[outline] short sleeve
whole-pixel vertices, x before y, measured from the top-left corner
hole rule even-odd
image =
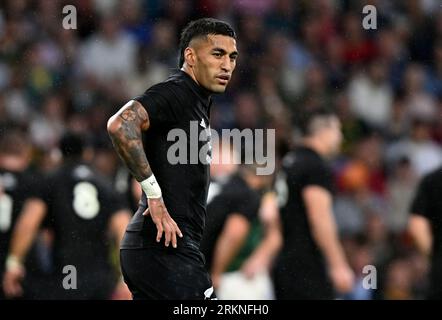
[[[107,187],[103,188],[102,186],[102,193],[103,191],[102,200],[103,211],[109,216],[111,216],[121,210],[125,209],[130,210],[128,207],[127,203],[119,193],[112,189]]]
[[[410,210],[412,214],[415,214],[423,216],[427,218],[431,218],[430,215],[431,212],[430,207],[430,201],[429,196],[431,193],[427,191],[428,183],[428,179],[424,178],[419,185],[417,189],[417,191],[411,204]]]
[[[325,165],[321,164],[312,164],[306,173],[305,178],[305,186],[314,185],[322,187],[332,193],[334,192],[333,181],[333,175],[332,170]]]
[[[45,196],[48,192],[45,190],[48,186],[45,176],[36,172],[27,171],[23,174],[21,182],[20,191],[23,195],[25,199],[34,198],[38,198],[44,200]]]
[[[159,127],[165,125],[170,125],[178,122],[181,116],[180,113],[182,107],[176,96],[176,89],[172,83],[165,82],[155,85],[150,88],[143,94],[133,99],[141,103],[148,113],[150,124],[153,127]]]
[[[52,196],[56,188],[54,186],[54,180],[52,176],[48,175],[34,175],[30,183],[29,184],[27,193],[29,198],[37,198],[48,204],[48,203],[52,203]]]
[[[54,217],[53,216],[54,212],[51,209],[51,205],[54,201],[53,196],[55,195],[57,188],[55,185],[55,178],[51,175],[40,175],[35,177],[34,175],[33,182],[30,186],[29,198],[37,198],[44,202],[47,205],[48,209],[44,218],[41,225],[44,228],[49,228],[53,226],[53,221]]]
[[[259,196],[249,192],[245,194],[236,194],[232,199],[229,206],[229,213],[236,213],[244,216],[250,221],[254,220],[257,216],[260,204]]]

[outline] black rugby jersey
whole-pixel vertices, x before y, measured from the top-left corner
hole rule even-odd
[[[72,264],[78,268],[82,267],[86,270],[110,270],[109,247],[108,227],[113,214],[127,207],[118,195],[102,177],[96,174],[90,166],[83,163],[68,162],[42,180],[38,188],[38,197],[47,204],[47,213],[45,222],[54,232],[54,238],[53,258],[57,273],[61,267]]]
[[[36,175],[27,170],[22,172],[12,171],[0,168],[0,274],[3,274],[4,270],[6,257],[9,247],[13,229],[17,221],[19,215],[26,200],[34,195],[34,185],[36,180],[38,179]]]
[[[151,168],[161,188],[164,201],[169,213],[178,225],[184,235],[183,239],[178,238],[178,246],[191,242],[198,244],[201,240],[205,223],[206,211],[206,204],[210,173],[211,149],[211,141],[209,120],[211,101],[211,92],[200,86],[184,71],[179,70],[163,82],[150,87],[143,95],[134,98],[146,108],[150,122],[150,128],[143,133],[143,142],[146,155]],[[139,206],[127,229],[121,245],[121,249],[140,248],[156,245],[156,227],[150,216],[145,217],[141,214],[147,209],[147,200],[144,191]]]
[[[430,277],[429,299],[442,299],[442,212],[442,167],[439,168],[431,172],[424,177],[418,186],[416,194],[411,205],[410,213],[420,215],[428,219],[431,227],[431,232],[433,237],[432,246],[431,266]]]
[[[287,154],[284,158],[281,171],[277,179],[276,186],[278,194],[283,235],[283,246],[275,264],[275,272],[279,275],[275,290],[288,292],[288,296],[282,295],[278,297],[284,299],[294,294],[298,295],[302,292],[305,296],[313,299],[331,296],[331,290],[327,274],[325,261],[320,250],[313,237],[302,193],[307,186],[314,185],[319,186],[332,193],[334,192],[333,179],[333,174],[331,169],[318,153],[311,149],[303,146]]]

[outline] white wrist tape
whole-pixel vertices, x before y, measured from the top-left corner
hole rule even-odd
[[[161,189],[157,182],[157,181],[153,173],[150,177],[144,180],[140,183],[142,188],[146,195],[148,199],[156,199],[161,197],[162,195]]]
[[[10,255],[9,255],[6,260],[6,266],[5,264],[6,270],[8,270],[23,269],[24,267],[22,263],[16,256]]]

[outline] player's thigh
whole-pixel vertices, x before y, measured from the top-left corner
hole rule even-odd
[[[185,299],[197,299],[214,298],[214,295],[211,295],[212,289],[212,284],[210,276],[205,267],[203,256],[200,251],[192,248],[185,248],[182,250],[178,251],[172,260],[172,264],[176,267],[172,269],[171,276],[175,285],[174,290],[177,296],[181,296]]]
[[[152,248],[145,248],[147,249],[121,250],[121,261],[122,269],[125,280],[135,299],[139,298],[143,299],[204,299],[204,292],[211,287],[211,281],[209,276],[204,267],[204,263],[198,255],[198,252],[190,251],[184,249],[178,250],[175,249],[167,250]]]

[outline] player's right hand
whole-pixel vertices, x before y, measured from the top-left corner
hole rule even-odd
[[[21,282],[23,279],[25,275],[25,270],[26,269],[17,267],[18,268],[12,268],[6,271],[5,271],[3,279],[3,287],[4,293],[7,298],[12,298],[22,296],[23,292]]]
[[[355,276],[351,268],[347,264],[343,264],[338,266],[332,267],[329,271],[331,279],[335,289],[338,293],[343,294],[350,292],[353,289]]]
[[[171,241],[173,247],[176,248],[177,246],[177,235],[182,238],[183,236],[181,231],[175,221],[171,217],[166,208],[164,202],[162,198],[157,199],[148,199],[148,204],[149,208],[143,213],[143,217],[144,216],[150,215],[157,228],[157,236],[156,238],[157,242],[160,242],[162,237],[163,231],[165,236],[165,246],[168,247]]]

